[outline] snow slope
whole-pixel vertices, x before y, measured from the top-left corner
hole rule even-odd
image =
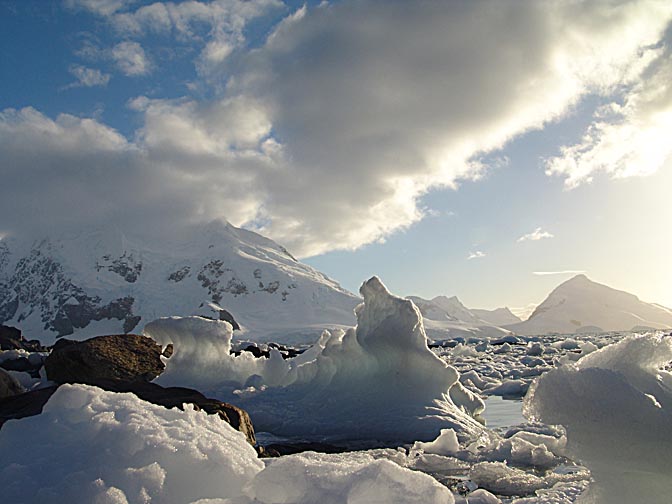
[[[471,312],[480,319],[497,326],[503,326],[518,323],[523,320],[514,314],[507,306],[502,308],[498,308],[494,310],[476,309],[470,309]]]
[[[447,339],[457,337],[474,337],[483,338],[500,337],[511,332],[480,318],[474,312],[463,305],[457,297],[438,296],[430,300],[415,296],[408,296],[420,310],[424,319],[425,327],[428,336],[435,340]]]
[[[644,328],[663,329],[672,327],[672,311],[658,305],[643,302],[633,295],[592,281],[582,274],[574,277],[558,286],[532,314],[527,321],[505,327],[519,334],[530,335],[537,334],[591,332],[629,330]]]
[[[29,338],[38,338],[48,345],[60,336],[82,338],[104,333],[140,332],[146,323],[162,316],[204,315],[220,319],[220,308],[229,312],[242,327],[246,338],[263,339],[283,336],[289,341],[305,339],[314,341],[325,327],[352,325],[354,320],[353,310],[360,300],[323,274],[293,258],[282,246],[253,232],[233,227],[227,223],[213,222],[207,225],[195,226],[188,236],[180,236],[160,243],[126,235],[115,227],[101,228],[68,236],[44,237],[37,240],[6,238],[0,241],[0,323],[18,326]]]

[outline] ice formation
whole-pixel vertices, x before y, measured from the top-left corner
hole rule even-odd
[[[284,457],[264,464],[242,435],[216,416],[210,416],[201,411],[168,409],[142,401],[133,395],[108,392],[87,385],[63,385],[50,399],[41,415],[7,422],[0,432],[0,484],[3,502],[41,503],[48,502],[127,504],[157,502],[168,504],[208,503],[331,504],[347,502],[351,504],[379,503],[453,503],[452,493],[428,475],[408,470],[388,460],[377,459],[368,453],[325,455],[310,453]]]
[[[603,503],[624,502],[669,503],[672,487],[672,374],[663,369],[672,359],[672,337],[660,335],[630,336],[617,343],[592,352],[574,364],[568,363],[543,375],[527,396],[525,406],[527,415],[548,423],[564,425],[567,431],[567,454],[585,463],[589,468],[595,481],[583,498],[583,502]]]
[[[62,385],[45,405],[42,415],[7,422],[0,432],[0,483],[4,502],[42,503],[47,502],[92,503],[156,502],[182,504],[206,497],[234,497],[240,494],[244,485],[263,469],[263,464],[243,435],[215,416],[201,411],[169,409],[142,401],[132,394],[119,394],[84,385]]]
[[[362,285],[360,290],[365,302],[356,308],[358,324],[356,328],[326,332],[315,346],[294,359],[283,361],[279,353],[272,353],[270,359],[256,359],[249,355],[231,356],[231,328],[225,323],[197,318],[160,320],[147,325],[145,333],[163,344],[174,343],[175,352],[158,383],[176,385],[197,385],[226,400],[226,387],[238,386],[237,403],[250,413],[256,428],[287,436],[318,436],[331,439],[360,439],[388,441],[434,440],[442,428],[453,428],[462,440],[481,434],[483,426],[473,418],[485,408],[482,400],[459,383],[459,373],[429,350],[420,312],[411,301],[391,295],[378,278],[373,277]]]

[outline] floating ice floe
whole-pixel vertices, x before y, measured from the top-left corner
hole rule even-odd
[[[549,423],[565,425],[567,433],[566,453],[571,457],[584,463],[591,471],[594,481],[582,502],[608,503],[623,502],[669,503],[672,493],[672,374],[663,368],[672,360],[672,337],[660,335],[630,336],[615,344],[593,351],[574,364],[568,363],[543,375],[527,395],[525,409],[527,416]]]
[[[166,372],[156,381],[164,385],[194,386],[225,399],[234,386],[238,388],[235,402],[249,412],[256,429],[286,436],[310,436],[331,439],[395,441],[434,440],[443,428],[453,428],[462,441],[481,435],[484,426],[475,419],[484,407],[483,401],[459,383],[459,373],[429,350],[420,312],[410,300],[392,296],[376,276],[362,284],[360,292],[365,302],[356,308],[358,326],[345,331],[326,331],[316,345],[294,359],[284,360],[277,350],[272,350],[269,359],[255,357],[248,353],[235,356],[230,354],[232,333],[228,323],[197,318],[160,319],[147,325],[144,332],[162,344],[174,343],[174,353],[167,363]]]

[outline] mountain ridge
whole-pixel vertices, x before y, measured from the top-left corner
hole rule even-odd
[[[190,315],[223,316],[220,308],[234,315],[248,338],[264,338],[276,333],[295,332],[297,338],[316,339],[323,327],[354,323],[354,307],[360,302],[359,298],[322,273],[296,260],[284,247],[254,232],[234,227],[228,223],[215,222],[193,227],[188,234],[158,242],[127,235],[114,226],[92,229],[59,237],[41,237],[37,239],[10,237],[0,240],[0,323],[19,326],[27,334],[49,344],[62,335],[77,338],[105,333],[139,331],[145,324],[161,316]]]

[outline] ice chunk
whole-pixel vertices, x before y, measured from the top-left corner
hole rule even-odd
[[[483,400],[460,385],[459,373],[429,350],[421,314],[412,301],[391,295],[376,276],[362,284],[360,291],[365,301],[355,309],[359,325],[346,331],[336,330],[323,336],[315,347],[296,358],[284,361],[280,358],[256,359],[250,354],[237,357],[229,355],[231,335],[224,323],[197,318],[181,319],[164,319],[148,325],[145,332],[161,343],[174,342],[175,354],[167,361],[167,369],[158,381],[164,384],[193,385],[200,380],[208,380],[201,388],[223,399],[226,384],[256,388],[238,396],[238,404],[250,413],[256,429],[286,436],[313,436],[332,439],[397,441],[434,440],[443,428],[453,428],[462,440],[480,435],[484,428],[475,418],[484,408]]]
[[[582,358],[575,364],[568,364],[544,374],[528,394],[525,404],[526,416],[546,422],[565,426],[567,433],[567,454],[588,466],[595,481],[589,489],[589,502],[609,503],[614,502],[646,502],[650,504],[668,503],[672,489],[672,374],[663,369],[672,359],[672,337],[660,335],[629,336],[617,343],[593,352]]]
[[[453,455],[458,452],[460,448],[456,433],[453,429],[442,429],[440,434],[434,441],[428,442],[415,442],[414,449],[422,450],[426,453],[446,456]]]
[[[0,431],[0,484],[3,502],[43,503],[48,502],[88,503],[95,502],[156,502],[181,504],[206,497],[225,498],[239,496],[243,488],[264,466],[241,432],[236,431],[216,415],[208,415],[203,411],[168,409],[142,401],[132,394],[119,394],[84,385],[62,385],[47,402],[41,415],[7,422]]]
[[[285,457],[273,461],[246,487],[245,492],[250,500],[240,502],[264,504],[339,504],[343,503],[354,504],[450,504],[455,502],[450,491],[428,475],[403,468],[388,460],[377,460],[365,453],[330,455],[308,452]]]

